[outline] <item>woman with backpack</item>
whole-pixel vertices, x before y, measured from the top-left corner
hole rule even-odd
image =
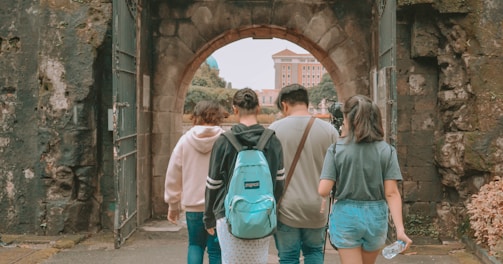
[[[386,240],[388,227],[388,207],[396,228],[396,238],[406,243],[405,250],[409,247],[412,241],[405,232],[402,216],[402,203],[400,194],[396,182],[402,179],[395,148],[383,140],[384,134],[380,110],[376,104],[368,97],[361,95],[354,95],[346,100],[342,106],[343,122],[341,137],[336,144],[332,144],[327,151],[319,183],[319,194],[323,197],[327,197],[336,183],[333,208],[329,220],[330,239],[333,245],[337,247],[342,264],[350,263],[369,264],[375,263],[377,257]]]
[[[205,250],[207,249],[210,264],[221,264],[221,258],[220,247],[216,235],[208,235],[203,223],[205,184],[211,150],[215,141],[224,130],[220,126],[221,122],[230,114],[220,105],[213,101],[201,101],[196,104],[191,118],[193,125],[179,140],[174,148],[170,158],[166,174],[164,201],[169,204],[167,219],[176,225],[183,208],[185,215],[188,232],[188,245],[187,264],[202,264]]]
[[[230,188],[235,188],[229,185],[233,176],[238,151],[233,143],[226,136],[222,135],[217,140],[212,149],[206,187],[206,201],[204,217],[205,226],[209,234],[213,235],[216,229],[222,252],[222,263],[232,264],[237,263],[252,263],[263,264],[267,263],[270,238],[271,233],[262,238],[248,239],[237,238],[229,229],[229,223],[225,213],[230,211],[225,201],[234,197],[226,197]],[[245,88],[236,92],[233,98],[233,112],[238,118],[239,123],[233,126],[230,132],[244,149],[252,150],[257,148],[259,140],[266,130],[262,125],[258,124],[257,116],[260,110],[257,94],[251,89]],[[262,140],[265,144],[262,151],[269,169],[267,173],[271,179],[267,179],[270,184],[272,180],[272,195],[277,202],[283,192],[284,180],[283,154],[280,141],[273,133],[267,141]],[[262,188],[264,182],[252,181],[243,183],[243,187],[254,191],[258,188]]]

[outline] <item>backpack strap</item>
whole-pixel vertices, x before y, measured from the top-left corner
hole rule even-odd
[[[275,132],[271,129],[265,128],[265,129],[260,137],[256,147],[259,150],[263,151],[264,148],[266,144]]]
[[[221,134],[224,136],[225,136],[238,152],[242,150],[243,148],[243,147],[232,132],[233,131],[227,131]]]
[[[274,130],[269,129],[265,128],[263,132],[258,141],[256,148],[257,149],[262,151],[268,141],[272,136],[275,133]],[[235,136],[232,132],[233,131],[226,131],[221,135],[225,136],[238,152],[242,150],[244,148],[243,147]]]

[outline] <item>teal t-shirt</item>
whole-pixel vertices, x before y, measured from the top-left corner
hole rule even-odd
[[[331,145],[326,154],[322,171],[320,178],[325,179],[334,180],[336,183],[335,199],[340,200],[348,199],[353,200],[364,201],[385,200],[384,185],[384,180],[402,180],[402,177],[395,148],[384,141],[378,141],[370,143],[345,143],[345,139],[340,139],[337,143]]]

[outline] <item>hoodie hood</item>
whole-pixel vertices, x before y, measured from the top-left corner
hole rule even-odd
[[[233,126],[231,130],[232,130],[232,132],[238,140],[243,146],[253,147],[257,144],[265,128],[261,125],[260,124],[256,124],[251,126],[247,126],[243,124],[239,123],[239,124]]]
[[[211,151],[214,143],[216,141],[220,134],[225,131],[219,126],[195,126],[187,131],[185,135],[188,143],[197,151],[201,153],[207,153]]]

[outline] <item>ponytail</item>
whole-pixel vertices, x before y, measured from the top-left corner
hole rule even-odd
[[[384,134],[380,109],[378,107],[370,98],[362,95],[354,95],[346,100],[343,106],[343,112],[347,120],[349,141],[353,140],[357,143],[364,142],[371,142],[383,140]]]

